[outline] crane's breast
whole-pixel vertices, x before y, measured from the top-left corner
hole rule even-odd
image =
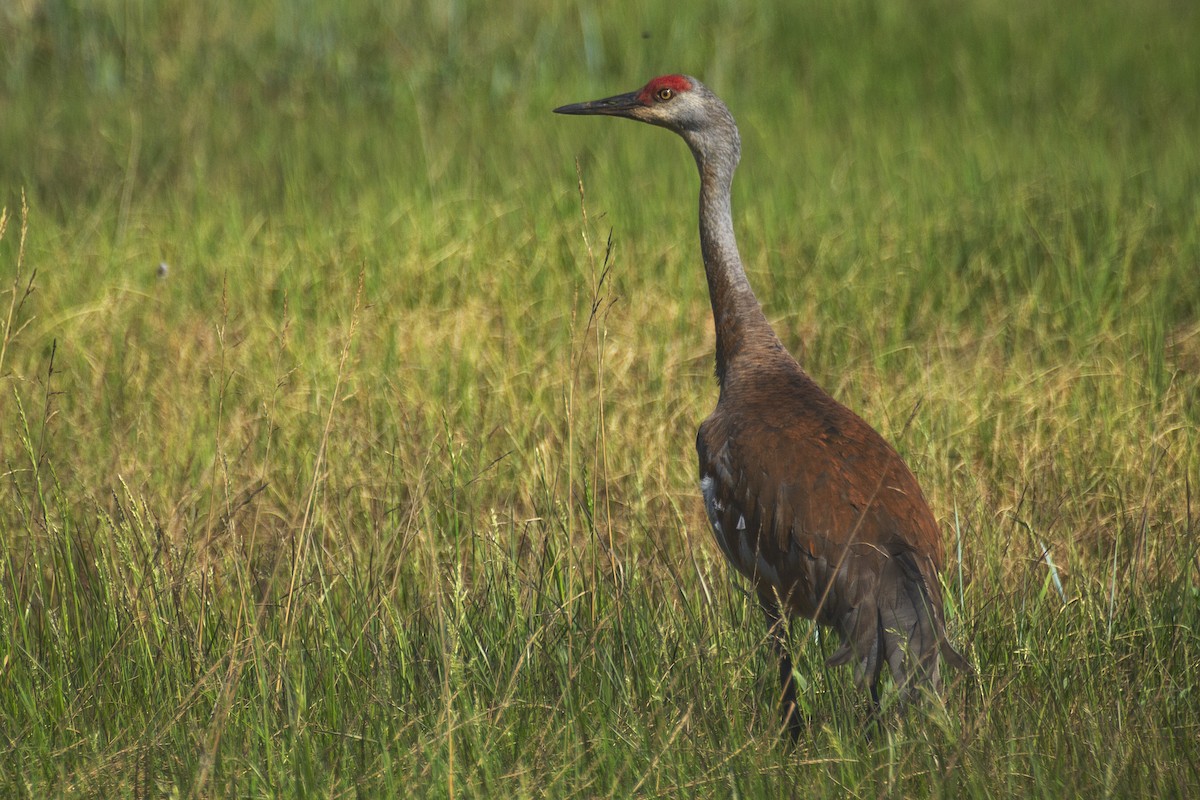
[[[765,588],[772,589],[793,613],[809,617],[820,614],[823,619],[832,608],[822,608],[822,594],[827,607],[831,599],[839,606],[838,598],[831,598],[825,589],[837,570],[837,564],[830,564],[824,553],[804,545],[804,536],[797,536],[791,531],[781,536],[773,532],[773,520],[764,520],[762,513],[746,513],[722,491],[717,475],[702,475],[700,483],[706,510],[717,544],[733,567],[756,584],[760,591]]]
[[[736,570],[754,582],[759,590],[774,590],[793,614],[830,621],[855,605],[871,579],[880,557],[878,549],[852,535],[858,515],[853,501],[845,502],[837,471],[796,469],[789,459],[772,458],[779,443],[755,438],[757,458],[748,458],[742,437],[732,436],[716,414],[702,425],[696,442],[700,463],[700,485],[706,512],[719,548]],[[773,463],[790,467],[781,471],[768,467]]]

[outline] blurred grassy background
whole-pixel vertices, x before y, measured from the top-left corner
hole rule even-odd
[[[0,288],[0,519],[5,615],[17,622],[2,647],[4,780],[14,794],[254,794],[607,795],[679,793],[823,794],[1185,794],[1199,782],[1197,485],[1200,373],[1200,11],[1192,3],[858,2],[645,4],[269,2],[242,9],[217,3],[20,0],[0,10]],[[695,167],[673,136],[620,122],[553,118],[551,107],[633,89],[653,75],[680,70],[698,76],[727,100],[744,134],[734,213],[751,280],[783,339],[821,383],[890,437],[913,466],[946,530],[953,629],[982,671],[939,710],[868,743],[845,675],[821,670],[822,644],[795,634],[812,695],[813,736],[796,754],[776,745],[760,622],[711,545],[695,484],[694,429],[715,402],[710,314],[695,236]]]

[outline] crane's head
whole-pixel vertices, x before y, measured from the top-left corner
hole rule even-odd
[[[701,164],[715,156],[722,156],[736,164],[740,151],[740,141],[735,123],[725,104],[713,93],[693,77],[674,74],[654,78],[639,90],[602,99],[554,108],[555,113],[574,115],[601,115],[623,117],[653,124],[675,131],[685,139]]]

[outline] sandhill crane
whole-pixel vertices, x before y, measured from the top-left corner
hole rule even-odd
[[[699,232],[716,333],[715,362],[720,395],[714,412],[700,425],[697,440],[701,493],[717,544],[733,566],[754,583],[779,663],[783,720],[794,738],[801,731],[791,661],[786,645],[784,621],[798,615],[835,629],[842,643],[827,661],[830,666],[854,663],[855,684],[870,691],[873,712],[879,712],[879,677],[886,661],[904,703],[921,686],[939,690],[939,655],[956,668],[971,669],[946,638],[939,575],[944,556],[940,530],[911,471],[890,444],[868,424],[816,384],[785,349],[768,322],[748,282],[735,241],[731,211],[731,183],[740,155],[740,135],[726,104],[692,76],[669,75],[653,79],[638,91],[554,109],[558,114],[619,116],[664,127],[680,135],[691,148],[700,173]]]

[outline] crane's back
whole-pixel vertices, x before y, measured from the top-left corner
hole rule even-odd
[[[938,678],[937,655],[944,637],[941,592],[936,578],[944,557],[940,531],[915,478],[896,451],[862,419],[822,390],[791,358],[769,354],[737,360],[730,365],[717,407],[701,426],[697,439],[702,488],[716,540],[731,563],[755,583],[760,595],[779,604],[787,613],[815,619],[838,630],[844,645],[830,663],[857,662],[856,680],[872,684],[886,659],[899,686],[907,686],[911,675],[919,674],[935,685]]]

